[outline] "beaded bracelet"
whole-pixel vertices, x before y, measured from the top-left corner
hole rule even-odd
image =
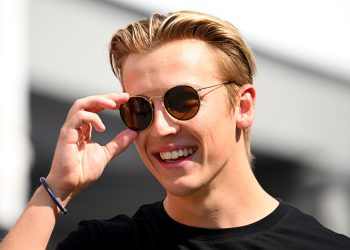
[[[60,210],[63,215],[67,214],[67,210],[61,205],[57,198],[48,185],[45,178],[44,177],[40,177],[40,179],[39,179],[41,183],[44,187],[45,189],[53,200],[57,206]]]

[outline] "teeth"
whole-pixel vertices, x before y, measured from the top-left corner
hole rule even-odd
[[[187,156],[192,154],[196,151],[192,148],[186,148],[184,149],[180,149],[175,151],[161,152],[160,153],[160,158],[163,160],[174,160],[178,158],[183,156],[187,157]]]
[[[184,153],[183,153],[185,157],[188,156],[188,149],[186,147],[184,150]]]
[[[174,159],[178,158],[178,152],[176,151],[172,151],[171,154],[171,158]]]
[[[171,159],[172,154],[170,153],[172,152],[165,152],[164,155],[164,159],[169,159],[167,160]]]

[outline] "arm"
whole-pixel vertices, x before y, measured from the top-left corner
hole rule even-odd
[[[129,130],[125,130],[104,146],[99,145],[91,140],[92,126],[101,133],[105,128],[97,113],[105,109],[117,109],[119,104],[125,103],[129,98],[127,94],[107,94],[109,95],[92,96],[76,101],[69,111],[65,123],[61,129],[52,164],[51,169],[46,179],[48,184],[57,197],[61,204],[66,207],[70,201],[84,189],[90,185],[102,175],[104,169],[111,159],[123,152],[136,137],[136,132]],[[44,188],[41,185],[34,194],[20,218],[0,245],[0,250],[25,249],[45,249],[47,245],[59,215],[59,210]]]

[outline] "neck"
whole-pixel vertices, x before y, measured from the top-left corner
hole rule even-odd
[[[184,196],[178,196],[168,193],[164,203],[165,211],[176,221],[183,224],[196,227],[209,228],[228,228],[246,225],[253,223],[263,218],[272,212],[278,205],[278,201],[265,192],[256,179],[249,165],[233,169],[224,172],[217,176],[211,183],[190,195]]]

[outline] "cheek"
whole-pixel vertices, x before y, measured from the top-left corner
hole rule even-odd
[[[145,161],[146,159],[147,154],[145,150],[146,146],[145,145],[145,139],[143,138],[144,136],[139,133],[137,137],[134,142],[137,150],[142,160]]]
[[[227,105],[227,103],[223,102],[218,102],[218,106],[204,107],[202,111],[198,115],[197,119],[195,121],[192,125],[193,128],[196,128],[196,131],[201,134],[202,142],[207,147],[211,148],[210,150],[218,148],[223,148],[222,146],[224,145],[228,147],[231,147],[235,137],[236,129],[234,113]]]
[[[147,132],[143,132],[145,133],[139,133],[137,137],[134,142],[137,150],[141,159],[146,167],[150,170],[153,168],[151,166],[153,165],[147,151],[148,146],[150,146],[148,142],[152,139],[147,135]]]
[[[229,103],[229,101],[225,97],[220,100],[216,100],[216,102],[208,103],[209,104],[204,103],[201,108],[198,114],[197,113],[198,119],[195,119],[204,126],[211,131],[220,132],[229,128],[235,129],[235,121],[234,110]]]

